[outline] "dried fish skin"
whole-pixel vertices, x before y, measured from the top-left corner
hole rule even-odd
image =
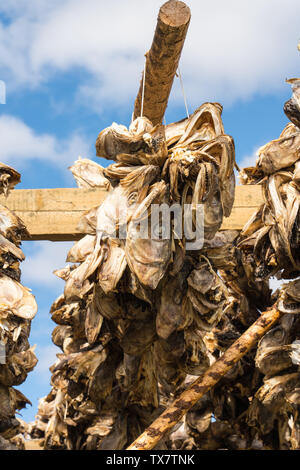
[[[126,314],[126,311],[122,302],[122,299],[114,293],[112,292],[105,294],[99,286],[95,285],[94,290],[95,288],[94,302],[95,300],[95,306],[100,313],[103,317],[109,320],[115,319],[124,318]]]
[[[11,242],[0,234],[0,256],[2,259],[3,255],[8,254],[14,257],[20,261],[24,261],[25,257],[25,256],[21,249],[13,243]]]
[[[104,319],[97,307],[97,303],[95,300],[95,292],[87,305],[87,309],[85,321],[85,333],[88,343],[92,345],[95,343],[100,332]]]
[[[116,370],[121,360],[121,351],[118,349],[112,349],[112,347],[108,347],[105,353],[104,359],[93,372],[94,373],[86,375],[89,377],[88,394],[91,399],[97,406],[111,394],[113,386],[115,379]]]
[[[185,351],[182,357],[179,359],[178,364],[179,368],[183,370],[186,374],[197,375],[201,375],[209,367],[210,363],[209,358],[207,354],[207,349],[203,340],[202,335],[195,325],[194,327],[191,326],[184,331]]]
[[[193,322],[192,308],[186,297],[186,290],[183,285],[184,279],[180,279],[180,275],[169,279],[162,287],[162,292],[160,306],[156,318],[156,330],[159,337],[166,340],[175,331],[184,329],[185,327]]]
[[[147,321],[136,321],[131,323],[129,327],[125,332],[120,342],[120,345],[124,352],[125,353],[132,356],[138,356],[142,354],[153,342],[156,338],[156,333],[155,320],[152,318]]]
[[[135,404],[141,407],[148,408],[152,407],[157,408],[159,404],[159,399],[157,377],[153,352],[150,348],[143,353],[140,361],[139,366],[136,377],[136,384],[131,388],[128,399],[131,406]]]
[[[77,228],[79,232],[85,234],[96,235],[97,215],[98,207],[96,207],[88,211],[86,211],[83,216],[79,220]]]
[[[97,219],[96,228],[96,233],[105,236],[109,236],[116,239],[117,233],[119,228],[125,225],[126,227],[129,212],[130,204],[130,198],[122,187],[118,186],[111,192],[108,195],[104,201],[97,210],[96,215]]]
[[[59,325],[72,325],[72,318],[75,311],[80,309],[80,306],[79,302],[68,302],[67,304],[63,295],[60,295],[52,305],[50,309],[50,313],[52,316],[52,320]]]
[[[79,188],[102,188],[108,191],[110,188],[110,183],[108,179],[104,175],[104,168],[100,165],[93,161],[88,159],[83,159],[79,157],[79,159],[75,161],[73,165],[69,168],[73,175]]]
[[[299,129],[290,123],[285,128],[278,139],[274,140],[260,148],[257,153],[258,154],[257,167],[263,171],[267,175],[272,174],[281,169],[289,167],[295,163],[299,159],[298,150],[300,143],[300,133]]]
[[[86,235],[82,238],[72,246],[68,253],[66,260],[67,262],[76,263],[80,263],[85,261],[86,257],[92,253],[94,249],[96,240],[96,237],[92,235]]]
[[[171,256],[171,240],[162,240],[142,239],[136,229],[136,225],[131,222],[128,227],[128,236],[126,242],[125,251],[127,262],[130,268],[134,273],[142,285],[149,287],[153,290],[157,288],[167,269]]]
[[[210,331],[221,319],[226,298],[226,290],[224,285],[221,280],[209,265],[207,262],[204,262],[191,272],[191,273],[187,279],[188,285],[187,295],[194,310],[194,314],[193,316],[195,324],[203,331]]]
[[[20,218],[14,214],[14,213],[4,206],[0,205],[0,233],[6,238],[10,241],[18,246],[21,241],[21,237],[25,235],[30,236],[24,224]]]
[[[274,427],[276,418],[277,420],[279,415],[285,415],[286,411],[286,398],[299,384],[299,372],[295,372],[290,374],[286,374],[281,376],[276,376],[265,380],[264,384],[257,392],[254,399],[249,408],[248,415],[248,424],[251,426],[259,426],[263,434],[271,432]]]
[[[109,127],[99,133],[96,143],[96,155],[105,158],[112,160],[115,160],[117,155],[125,153],[129,154],[132,153],[134,154],[147,149],[147,145],[143,139],[143,134],[150,131],[152,128],[151,122],[144,117],[142,122],[139,118],[139,121],[132,126],[132,133],[125,126],[114,123]]]
[[[30,292],[30,290],[26,288],[16,281],[15,281],[7,276],[3,275],[0,278],[0,297],[1,303],[0,305],[1,311],[10,313],[24,319],[31,320],[34,318],[37,312],[37,305],[34,296]]]
[[[167,157],[167,148],[165,140],[164,127],[159,125],[154,128],[148,119],[144,118],[137,118],[131,125],[128,131],[125,126],[118,125],[114,123],[109,127],[102,131],[99,135],[96,142],[96,150],[97,156],[103,157],[112,160],[117,160],[119,155],[128,154],[126,155],[134,154],[133,161],[137,161],[136,157],[145,164],[155,162],[162,165]]]
[[[233,206],[235,191],[235,178],[234,174],[235,150],[233,138],[227,135],[223,135],[216,138],[201,148],[202,152],[208,153],[211,157],[215,159],[218,164],[219,169],[218,174],[222,204],[225,217],[229,217]]]
[[[225,231],[217,232],[215,236],[212,240],[206,240],[203,249],[204,254],[209,260],[215,270],[219,269],[224,270],[234,269],[236,267],[238,254],[237,253],[236,242],[239,232],[231,230],[227,230]]]
[[[293,91],[291,99],[287,101],[284,105],[284,111],[289,120],[296,126],[300,129],[300,89],[299,91],[300,85],[300,79],[298,78],[294,78],[286,80],[286,82],[292,85],[292,91]]]
[[[239,171],[239,176],[240,182],[242,185],[249,184],[258,184],[262,183],[265,177],[265,175],[262,169],[256,166],[254,167],[250,167],[244,168]]]
[[[117,285],[121,278],[126,268],[127,264],[124,247],[119,242],[109,238],[106,258],[104,263],[102,263],[98,270],[97,277],[98,282],[101,288],[105,294],[116,290]]]
[[[151,229],[148,223],[149,216],[148,211],[150,204],[155,203],[157,199],[163,197],[166,189],[166,184],[162,181],[154,184],[148,195],[140,205],[136,209],[128,226],[127,233],[127,237],[125,245],[125,253],[127,262],[130,269],[136,276],[142,285],[149,287],[153,290],[157,288],[158,284],[165,274],[171,258],[171,239],[161,235],[160,230],[165,228],[158,221],[158,233],[155,233],[155,226],[153,231],[154,237],[151,232]],[[144,233],[143,219],[146,220],[146,229]]]
[[[0,436],[6,439],[9,439],[18,433],[19,423],[15,418],[15,413],[16,409],[14,406],[14,402],[11,396],[11,391],[12,389],[0,383]]]
[[[61,325],[57,325],[59,326],[55,327],[52,333],[52,342],[57,346],[64,350],[63,345],[64,347],[64,341],[69,338],[68,337],[72,336],[72,330],[71,326]]]
[[[224,134],[224,130],[221,117],[222,107],[219,103],[204,103],[186,120],[166,126],[166,139],[168,147],[173,146],[175,142],[177,146],[186,146],[196,141],[201,142],[214,139],[216,136]]]
[[[9,191],[13,189],[21,180],[21,175],[13,168],[1,162],[0,163],[0,191],[7,195]]]
[[[158,378],[159,383],[162,385],[163,389],[166,393],[173,393],[182,383],[186,377],[186,373],[182,369],[178,367],[178,359],[172,353],[172,348],[173,344],[164,340],[160,339],[154,343],[154,354],[156,365],[156,371]],[[184,347],[183,346],[181,354],[182,355],[184,351]]]
[[[118,417],[110,434],[103,439],[98,447],[99,450],[112,450],[110,449],[117,450],[124,449],[127,442],[127,414]]]
[[[258,350],[256,357],[256,365],[261,372],[267,377],[271,377],[277,375],[283,371],[292,367],[293,363],[291,355],[293,354],[293,349],[292,345],[288,345],[284,346],[280,346],[265,348],[262,350]]]
[[[127,193],[131,200],[132,199],[131,195],[135,192],[137,193],[137,199],[140,192],[147,186],[148,186],[156,180],[157,180],[160,175],[160,168],[156,165],[143,165],[145,166],[140,166],[135,169],[133,169],[130,173],[120,180],[120,184],[122,188],[126,191],[126,195]]]
[[[0,383],[8,387],[15,385],[19,385],[23,383],[26,378],[28,373],[33,370],[36,365],[38,361],[34,353],[33,348],[29,348],[28,350],[19,352],[8,356],[6,364],[0,366]]]
[[[106,245],[101,243],[101,237],[98,235],[96,240],[94,249],[92,253],[86,257],[85,261],[72,271],[66,282],[64,292],[65,297],[67,300],[71,300],[83,298],[84,294],[88,292],[92,288],[92,284],[90,283],[88,279],[96,270],[102,262],[104,258],[106,249]]]
[[[284,313],[295,314],[300,313],[300,280],[291,281],[282,288],[278,303],[278,309]]]

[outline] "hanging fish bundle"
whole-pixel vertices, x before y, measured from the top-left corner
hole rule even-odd
[[[299,210],[300,198],[299,173],[300,157],[299,153],[300,139],[300,129],[285,104],[285,111],[294,123],[289,123],[278,138],[265,145],[258,150],[258,159],[255,167],[244,168],[241,173],[242,184],[262,184],[264,203],[256,212],[246,225],[241,234],[241,248],[247,257],[251,260],[253,275],[258,278],[274,276],[284,279],[294,278],[299,275],[300,266],[299,249]],[[295,110],[298,105],[298,79],[292,79],[292,82],[296,81],[292,100]]]
[[[37,312],[37,307],[35,299],[28,288],[24,287],[20,282],[20,264],[25,258],[20,246],[22,235],[28,234],[23,223],[13,212],[1,205],[0,210],[0,397],[0,436],[2,444],[5,448],[5,440],[10,440],[20,432],[20,423],[15,417],[16,412],[31,403],[21,392],[13,387],[22,384],[31,370],[35,367],[37,361],[33,348],[31,348],[28,340],[30,332],[31,321]],[[20,180],[20,174],[7,165],[0,163],[0,191],[6,195]],[[11,444],[7,444],[8,449]]]
[[[41,400],[33,434],[34,438],[43,438],[45,448],[92,449],[122,449],[136,438],[143,429],[160,413],[189,377],[199,375],[210,365],[211,355],[204,338],[221,320],[227,296],[225,284],[200,248],[190,251],[186,250],[186,241],[194,241],[198,221],[197,214],[199,204],[204,206],[204,229],[201,233],[206,240],[211,240],[221,225],[224,216],[229,216],[234,201],[234,146],[232,138],[224,134],[221,116],[222,106],[214,103],[205,103],[188,119],[166,126],[158,125],[154,127],[147,118],[137,118],[129,128],[115,124],[100,133],[96,145],[97,155],[116,161],[106,168],[84,159],[76,162],[70,169],[81,187],[105,187],[110,191],[102,204],[85,215],[80,222],[81,231],[87,234],[71,248],[67,257],[68,267],[56,271],[56,275],[65,280],[64,294],[55,301],[51,309],[52,319],[58,324],[53,333],[53,342],[63,350],[52,369],[52,389],[48,396]],[[173,203],[182,208],[185,204],[190,206],[190,233],[177,234],[178,223],[171,216],[166,224],[159,217],[153,225],[153,206],[171,207]],[[184,212],[180,217],[184,219],[188,217]]]
[[[241,171],[242,182],[248,184],[262,184],[265,202],[248,222],[240,234],[228,231],[219,233],[208,243],[203,252],[218,271],[228,290],[228,297],[221,320],[204,340],[216,360],[259,316],[261,311],[268,309],[275,303],[284,316],[260,341],[256,350],[249,353],[206,395],[187,414],[184,426],[170,435],[169,446],[179,449],[185,448],[198,449],[300,449],[299,416],[299,363],[300,343],[298,314],[300,310],[299,279],[286,283],[272,295],[269,286],[269,279],[273,276],[293,279],[299,276],[298,245],[299,190],[297,177],[298,165],[299,130],[297,121],[298,111],[298,80],[293,79],[294,91],[292,99],[283,108],[293,124],[288,124],[280,137],[260,149],[256,167],[247,168]]]
[[[237,450],[248,449],[259,449],[262,445],[256,438],[253,429],[247,424],[246,416],[251,398],[258,388],[260,375],[255,366],[255,352],[250,352],[226,374],[210,392],[205,395],[187,414],[179,429],[169,435],[168,448],[179,449],[204,449],[208,450],[225,449]],[[211,330],[207,332],[203,339],[210,356],[211,364],[222,356],[225,352],[247,329],[260,316],[260,309],[262,305],[270,306],[271,301],[271,294],[267,281],[251,286],[247,277],[247,265],[242,263],[242,257],[239,246],[239,231],[225,231],[216,233],[214,238],[206,243],[203,248],[203,255],[209,259],[213,270],[217,271],[226,288],[226,300],[223,306],[222,315],[219,322]],[[184,388],[195,378],[188,376]]]

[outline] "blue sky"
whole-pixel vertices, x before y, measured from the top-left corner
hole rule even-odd
[[[161,1],[115,0],[109,2],[97,0],[6,0],[0,6],[0,79],[6,82],[6,105],[0,104],[0,161],[14,165],[22,174],[22,181],[18,188],[74,187],[75,183],[67,167],[81,155],[107,165],[95,156],[94,144],[99,131],[114,121],[128,125],[144,62],[144,54],[150,46]],[[284,79],[300,75],[300,56],[297,47],[300,37],[299,21],[300,1],[293,0],[255,0],[244,2],[237,0],[206,2],[186,0],[192,11],[192,19],[180,65],[190,112],[204,101],[219,101],[224,105],[223,118],[226,132],[235,138],[237,162],[243,166],[254,163],[257,148],[280,134],[287,120],[282,110],[283,103],[290,97],[290,89]],[[23,265],[22,283],[32,289],[38,303],[39,311],[32,325],[31,344],[36,344],[39,364],[20,388],[33,403],[33,407],[21,413],[24,419],[32,420],[36,412],[38,398],[47,394],[50,388],[48,367],[55,359],[56,348],[51,344],[51,333],[55,325],[50,320],[49,309],[52,302],[62,291],[64,283],[52,274],[53,269],[63,266],[70,243],[26,242],[22,245],[27,258]],[[183,118],[186,113],[178,78],[176,78],[166,114],[167,123]]]

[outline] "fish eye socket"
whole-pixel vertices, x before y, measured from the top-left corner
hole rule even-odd
[[[129,205],[135,204],[136,203],[138,198],[138,193],[136,192],[134,192],[130,194],[128,198],[128,201]]]
[[[292,146],[294,142],[294,137],[290,137],[290,138],[285,139],[281,142],[279,142],[279,146],[282,148],[288,148]]]

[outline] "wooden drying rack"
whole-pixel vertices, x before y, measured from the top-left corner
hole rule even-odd
[[[164,116],[173,82],[177,71],[180,58],[191,17],[191,12],[185,3],[175,0],[170,0],[161,7],[153,40],[150,50],[145,55],[145,66],[139,90],[135,101],[133,116],[136,117],[142,114],[148,118],[154,124],[162,122]],[[79,239],[84,235],[78,231],[77,225],[83,214],[94,207],[99,206],[106,196],[106,191],[101,189],[88,189],[58,188],[56,189],[25,189],[12,191],[8,197],[0,196],[0,203],[12,210],[22,219],[31,235],[30,240],[71,241]],[[241,229],[262,201],[261,186],[237,186],[234,206],[230,217],[224,220],[221,229]]]
[[[16,213],[23,221],[32,237],[23,239],[26,240],[74,241],[79,239],[84,235],[78,231],[77,225],[82,215],[87,211],[100,205],[107,195],[107,191],[100,189],[59,188],[57,189],[24,189],[11,191],[8,197],[0,196],[0,204],[4,205]],[[240,230],[249,219],[252,214],[263,202],[261,186],[257,185],[251,186],[237,186],[234,206],[231,214],[229,218],[224,218],[221,229],[226,230],[231,229]]]

